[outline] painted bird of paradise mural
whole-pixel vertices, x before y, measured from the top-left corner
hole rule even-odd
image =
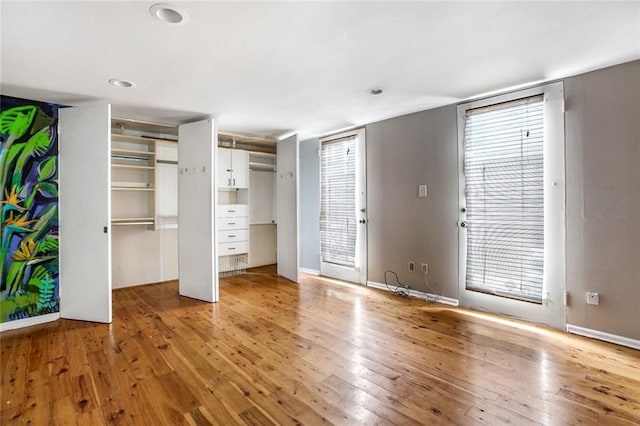
[[[58,190],[57,106],[49,104],[1,96],[0,123],[0,221],[0,323],[59,311],[58,281],[59,275],[58,249]]]

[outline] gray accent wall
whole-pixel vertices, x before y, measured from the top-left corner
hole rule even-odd
[[[640,89],[640,60],[565,79],[565,97],[567,225],[567,286],[568,294],[567,323],[640,340]],[[586,305],[586,291],[597,291],[600,296],[600,305]]]
[[[452,105],[399,117],[371,124],[366,126],[367,161],[368,245],[368,280],[384,284],[384,273],[387,269],[396,272],[401,282],[417,290],[457,298],[458,252],[457,208],[458,202],[457,142],[456,107]],[[427,288],[419,264],[424,262],[429,264],[429,283],[432,289]],[[428,198],[418,198],[418,188],[419,184],[427,184]],[[416,270],[409,273],[407,264],[411,261],[416,263]],[[394,277],[388,275],[392,284]]]
[[[318,153],[319,145],[319,139],[315,139],[305,140],[300,143],[300,203],[300,267],[308,270],[319,271],[320,267],[320,247],[319,224],[320,198],[319,159]]]
[[[640,339],[640,176],[640,60],[565,79],[565,117],[567,246],[567,324],[583,327],[633,339]],[[458,198],[457,122],[456,105],[450,105],[366,125],[367,146],[368,224],[368,281],[383,283],[385,269],[397,272],[401,281],[416,290],[458,298],[458,237],[457,220]],[[318,210],[308,202],[317,174],[312,159],[317,163],[317,156],[308,144],[309,155],[301,159],[304,206],[303,221],[317,220]],[[597,291],[600,295],[600,305],[586,305],[586,291]],[[419,268],[421,262],[428,262],[430,290],[423,281]],[[316,227],[307,226],[302,229],[302,240],[312,240],[310,232],[318,232]],[[418,184],[428,184],[428,198],[418,198]],[[416,262],[416,272],[408,272],[408,261]]]

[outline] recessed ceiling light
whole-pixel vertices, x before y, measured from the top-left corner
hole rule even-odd
[[[367,92],[372,95],[378,95],[383,93],[383,90],[379,88],[372,88]]]
[[[109,83],[115,86],[122,88],[130,88],[135,87],[135,83],[130,81],[124,80],[115,79],[111,79],[110,78]]]
[[[155,18],[167,23],[177,25],[186,23],[188,20],[188,16],[185,10],[179,7],[172,5],[163,3],[159,3],[151,6],[149,10],[151,15]]]

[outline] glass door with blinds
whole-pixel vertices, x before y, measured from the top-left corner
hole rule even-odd
[[[458,109],[460,161],[460,299],[462,305],[563,328],[565,323],[564,177],[563,91],[561,82],[550,85],[461,105]]]
[[[366,240],[366,165],[365,135],[364,128],[355,131],[334,135],[320,140],[320,215],[321,275],[358,283],[366,284],[367,263]]]

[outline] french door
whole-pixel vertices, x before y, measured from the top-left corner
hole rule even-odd
[[[465,104],[458,106],[460,169],[460,201],[459,224],[460,250],[460,301],[463,306],[507,315],[560,328],[565,327],[565,222],[563,91],[562,82]]]
[[[320,228],[321,258],[320,271],[322,275],[357,283],[366,284],[367,270],[367,225],[366,202],[366,145],[364,128],[324,138],[320,140]]]

